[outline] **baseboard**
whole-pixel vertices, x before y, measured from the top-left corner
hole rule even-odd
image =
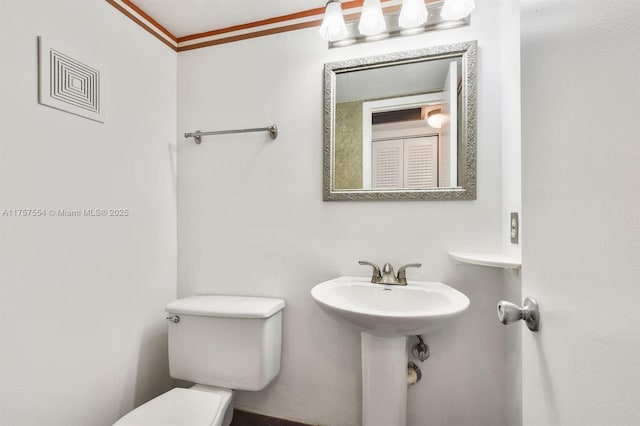
[[[240,410],[234,410],[233,419],[230,426],[314,426],[305,423],[301,423],[294,421],[277,418],[263,415]]]

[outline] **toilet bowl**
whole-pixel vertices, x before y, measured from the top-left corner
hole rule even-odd
[[[169,314],[169,364],[171,377],[196,383],[192,388],[175,388],[134,409],[116,422],[113,426],[227,426],[232,422],[234,390],[258,391],[264,389],[280,372],[282,312],[285,305],[283,300],[279,299],[238,296],[203,295],[179,299],[167,305],[166,310]]]

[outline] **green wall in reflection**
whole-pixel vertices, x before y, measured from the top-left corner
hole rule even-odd
[[[362,149],[362,101],[335,104],[336,105],[335,153],[334,184],[334,189],[360,189],[363,187],[362,176],[362,158],[363,154]]]

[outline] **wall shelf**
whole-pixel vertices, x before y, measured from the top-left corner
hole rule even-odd
[[[450,257],[457,263],[463,263],[484,266],[500,268],[517,271],[521,269],[521,260],[513,257],[507,256],[503,254],[471,253],[453,252],[449,252]]]

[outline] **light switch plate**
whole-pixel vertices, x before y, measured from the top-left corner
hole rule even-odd
[[[519,220],[518,213],[516,212],[511,212],[510,215],[510,231],[511,243],[514,244],[518,244],[519,242]]]

